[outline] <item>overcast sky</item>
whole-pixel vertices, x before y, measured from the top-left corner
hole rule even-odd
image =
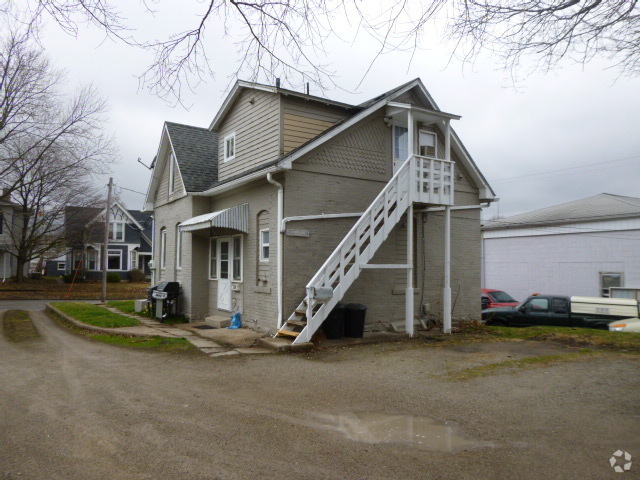
[[[410,54],[398,52],[380,57],[361,85],[357,86],[375,51],[374,45],[361,37],[354,43],[331,41],[326,48],[341,89],[324,92],[326,97],[349,103],[357,104],[416,77],[420,77],[442,110],[463,116],[453,126],[501,201],[484,211],[483,218],[512,215],[602,193],[639,197],[640,159],[640,78],[618,78],[617,71],[605,69],[605,61],[593,61],[585,67],[567,64],[551,73],[529,75],[516,89],[497,61],[488,56],[481,57],[471,66],[449,61],[448,49],[436,42],[434,36],[427,36],[428,48],[417,52],[410,64]],[[50,23],[43,34],[43,44],[55,65],[66,70],[69,86],[92,83],[110,102],[111,129],[119,149],[119,164],[114,168],[113,177],[117,186],[143,193],[147,191],[150,172],[137,162],[138,158],[149,165],[157,150],[163,122],[170,121],[207,127],[222,103],[236,67],[236,56],[232,44],[209,29],[209,53],[217,73],[215,78],[207,78],[184,97],[189,109],[174,107],[140,88],[137,77],[152,60],[149,53],[110,40],[94,30],[82,28],[77,38],[70,37]],[[181,12],[167,10],[164,3],[162,15],[138,18],[135,27],[157,32],[175,31],[176,18],[188,22],[192,17]],[[129,209],[141,209],[144,196],[122,189],[119,194]],[[322,93],[312,86],[311,94]]]

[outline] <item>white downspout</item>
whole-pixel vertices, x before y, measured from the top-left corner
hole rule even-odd
[[[414,305],[413,270],[413,226],[414,178],[414,168],[410,164],[409,181],[409,206],[406,213],[407,229],[407,249],[406,256],[408,267],[406,272],[405,311],[405,331],[410,337],[414,337]],[[413,113],[410,108],[407,113],[408,133],[408,149],[410,160],[416,153],[416,149],[414,131],[415,127]]]
[[[444,270],[443,307],[443,333],[451,333],[452,316],[451,305],[450,270],[451,257],[450,244],[451,243],[450,232],[451,207],[447,204],[444,211],[445,220],[444,231]],[[451,140],[451,132],[449,120],[445,120],[445,160],[450,161]],[[450,194],[453,198],[455,185],[452,182]]]
[[[277,223],[278,227],[277,248],[277,311],[277,327],[279,330],[282,326],[283,310],[282,282],[283,258],[283,232],[281,227],[283,218],[283,185],[273,179],[270,171],[266,177],[267,182],[273,185],[278,189],[277,198]]]

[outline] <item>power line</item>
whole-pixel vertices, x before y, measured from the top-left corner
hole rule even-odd
[[[579,170],[605,164],[609,164],[613,163],[620,162],[637,159],[640,159],[640,155],[635,155],[627,157],[588,164],[564,168],[533,173],[526,174],[522,175],[491,180],[491,183],[493,183],[522,178],[545,175],[555,173],[562,172]]]
[[[137,191],[124,187],[120,186],[116,186],[116,188],[118,188],[122,190],[126,190],[133,193],[139,194],[145,196],[146,196],[146,193],[144,193]]]

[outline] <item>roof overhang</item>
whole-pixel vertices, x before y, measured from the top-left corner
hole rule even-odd
[[[392,116],[411,111],[414,117],[414,120],[426,123],[434,123],[443,121],[458,120],[462,117],[461,116],[445,112],[428,109],[405,103],[392,102],[388,102],[385,113],[388,116]]]
[[[248,203],[246,203],[223,210],[209,213],[190,218],[180,224],[179,229],[182,232],[190,232],[212,228],[226,228],[248,233],[248,210],[249,212]]]

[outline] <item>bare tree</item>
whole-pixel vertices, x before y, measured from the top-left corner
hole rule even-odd
[[[424,33],[432,27],[442,30],[442,40],[450,42],[451,53],[472,61],[479,52],[487,50],[501,56],[506,67],[517,71],[523,56],[534,58],[537,68],[549,69],[565,58],[584,63],[595,57],[605,57],[624,74],[636,75],[640,74],[640,11],[637,0],[527,0],[516,2],[500,0],[459,0],[358,2],[313,0],[206,0],[198,4],[199,11],[194,11],[193,28],[172,33],[157,41],[134,39],[135,32],[111,0],[23,0],[27,6],[25,21],[32,24],[48,15],[66,31],[76,35],[79,22],[91,23],[118,40],[152,50],[154,58],[141,76],[143,85],[161,97],[179,99],[181,91],[214,72],[215,56],[205,48],[205,34],[228,35],[237,40],[238,73],[248,74],[253,79],[285,76],[293,85],[309,81],[321,86],[334,82],[334,75],[320,60],[327,57],[324,47],[328,38],[345,38],[352,41],[359,35],[366,34],[378,41],[378,49],[371,54],[372,64],[381,54],[397,49],[416,51],[423,46]],[[341,27],[333,27],[339,19]],[[3,11],[11,10],[6,3]]]

